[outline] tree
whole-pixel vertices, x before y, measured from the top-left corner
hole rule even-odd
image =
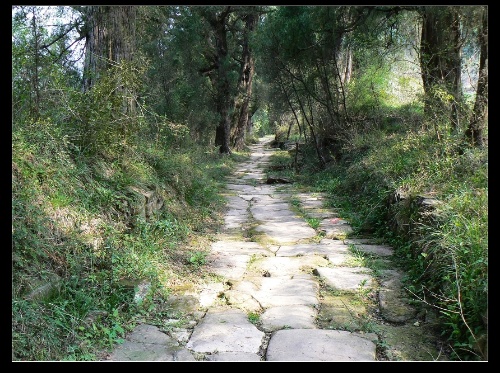
[[[251,37],[262,9],[252,6],[238,7],[204,6],[196,7],[180,6],[148,9],[148,31],[143,40],[145,49],[152,63],[149,75],[148,90],[150,95],[155,94],[154,107],[171,121],[186,123],[191,131],[191,137],[198,141],[215,143],[222,153],[230,154],[232,146],[241,150],[250,121],[251,111],[255,111],[252,88],[255,64],[252,54]],[[212,134],[216,134],[213,140],[207,140]]]
[[[12,105],[14,123],[29,122],[36,122],[39,118],[50,117],[54,120],[56,115],[62,115],[56,104],[61,101],[62,87],[71,86],[76,88],[79,84],[79,74],[76,65],[79,57],[74,58],[71,48],[82,39],[75,36],[76,31],[81,25],[81,19],[68,7],[15,6],[13,10],[12,25],[12,92],[13,96]]]
[[[86,37],[83,76],[82,119],[82,146],[92,151],[105,151],[121,155],[126,144],[136,135],[140,125],[137,115],[137,93],[142,83],[142,78],[146,65],[136,47],[136,25],[138,6],[89,6],[79,8],[83,13],[85,24],[82,32]]]
[[[422,20],[422,26],[420,50],[420,59],[422,79],[424,88],[424,109],[427,120],[437,123],[436,119],[440,115],[451,120],[451,130],[456,130],[459,124],[459,113],[458,109],[461,93],[461,41],[459,11],[458,7],[446,6],[423,6],[421,10]]]
[[[100,75],[111,67],[119,64],[122,62],[131,62],[134,58],[136,39],[135,34],[137,10],[137,6],[88,6],[86,9],[86,47],[84,71],[84,90],[89,90]],[[117,87],[116,94],[130,97],[124,102],[123,111],[127,113],[135,113],[135,92],[132,92],[125,84]]]
[[[46,30],[42,27],[43,11],[41,7],[18,7],[14,16],[13,25],[13,81],[14,95],[19,95],[13,99],[14,107],[22,103],[31,119],[36,122],[40,115],[41,105],[41,86],[42,62],[43,58],[41,45],[43,44],[46,37]]]
[[[481,26],[479,34],[480,55],[479,70],[479,74],[477,86],[476,97],[472,115],[467,129],[465,135],[469,142],[473,145],[478,146],[482,146],[484,141],[483,136],[484,129],[487,124],[488,96],[488,38],[487,7],[482,7],[482,15]]]
[[[252,84],[255,68],[255,64],[249,41],[250,35],[254,30],[258,22],[258,15],[251,9],[241,17],[244,22],[242,42],[241,41],[242,49],[240,64],[240,75],[238,85],[238,91],[234,105],[235,119],[232,126],[234,129],[232,133],[231,143],[234,148],[238,150],[242,149],[244,145],[245,135],[249,126],[249,106],[252,95]]]
[[[261,28],[261,46],[259,50],[260,59],[265,65],[266,75],[271,83],[276,85],[274,99],[279,99],[286,103],[298,123],[303,121],[310,133],[309,137],[315,148],[320,165],[324,166],[327,160],[323,151],[326,143],[333,144],[337,152],[333,157],[339,154],[348,129],[351,123],[347,105],[346,84],[352,79],[354,54],[349,41],[349,36],[369,18],[372,12],[372,7],[351,7],[347,6],[329,7],[280,7],[267,17],[265,27]],[[299,114],[302,120],[298,120]]]
[[[210,27],[210,36],[207,41],[210,43],[211,51],[204,51],[209,65],[200,71],[209,77],[215,92],[215,99],[217,111],[219,115],[219,121],[216,128],[215,145],[218,145],[220,153],[227,154],[231,154],[230,145],[230,138],[231,120],[230,116],[231,104],[229,72],[230,72],[230,65],[228,43],[228,32],[227,25],[228,19],[232,11],[231,6],[223,7],[203,7],[197,8]]]

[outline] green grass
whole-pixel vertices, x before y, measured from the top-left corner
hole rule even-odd
[[[196,267],[198,267],[205,264],[206,260],[207,252],[196,251],[194,252],[189,253],[188,258],[188,262],[192,265]]]
[[[343,147],[341,159],[328,165],[325,169],[318,168],[313,147],[304,148],[301,168],[292,175],[296,187],[324,193],[328,197],[324,205],[334,209],[351,223],[355,235],[370,235],[388,243],[395,249],[393,261],[408,273],[406,287],[412,291],[417,302],[426,303],[440,310],[440,331],[452,350],[452,358],[459,360],[485,360],[484,340],[487,335],[488,283],[488,148],[471,148],[464,145],[460,133],[454,135],[440,123],[426,130],[422,125],[422,116],[419,107],[404,106],[399,110],[391,107],[390,120],[376,128],[353,134]],[[382,262],[351,248],[353,259],[352,265],[363,265],[376,270],[385,269]],[[416,210],[417,196],[433,198],[439,201],[431,215],[421,213]],[[404,190],[411,203],[397,208],[388,204],[389,197],[398,189]],[[407,223],[405,231],[394,230],[393,213],[398,213]],[[293,160],[283,152],[277,152],[271,164],[286,164]],[[292,198],[291,203],[300,213],[300,201]],[[440,132],[440,139],[436,140],[436,130]]]
[[[317,218],[306,218],[306,220],[309,226],[313,228],[313,229],[317,229],[319,226],[321,222],[321,220]]]
[[[44,123],[35,129],[21,126],[13,132],[12,185],[12,256],[13,260],[12,297],[12,342],[13,360],[33,361],[98,360],[101,353],[121,342],[126,332],[134,326],[137,317],[154,323],[160,311],[158,307],[169,297],[171,284],[193,283],[201,274],[210,242],[210,235],[220,225],[224,203],[218,192],[225,175],[229,174],[236,160],[244,159],[245,153],[236,153],[230,157],[222,157],[211,149],[188,144],[181,150],[138,142],[135,146],[122,148],[123,154],[86,155],[75,150],[57,126]],[[149,284],[148,292],[140,302],[134,302],[134,287],[141,282]],[[155,202],[157,210],[147,210],[147,203]]]
[[[250,312],[248,315],[248,319],[252,324],[256,325],[260,323],[260,315],[256,313]]]

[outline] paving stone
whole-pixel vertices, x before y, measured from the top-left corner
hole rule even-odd
[[[384,279],[381,283],[378,295],[379,297],[379,303],[382,317],[386,320],[395,323],[403,323],[413,318],[416,313],[416,309],[410,305],[408,296],[404,290],[401,280],[403,274],[399,271],[393,270],[384,270],[383,275]]]
[[[340,266],[346,263],[351,256],[345,253],[337,252],[336,253],[328,254],[327,255],[328,260],[333,264],[337,266]]]
[[[277,209],[275,210],[269,209],[264,206],[262,207],[254,207],[250,209],[251,214],[252,214],[254,219],[260,221],[266,222],[275,221],[282,221],[289,218],[302,222],[302,221],[297,214],[289,210],[281,210]]]
[[[251,292],[247,292],[238,290],[229,290],[224,293],[226,299],[227,305],[240,309],[247,312],[259,313],[263,311],[263,307],[253,296]]]
[[[266,361],[329,361],[333,362],[340,361],[376,361],[376,335],[365,336],[345,331],[335,330],[305,329],[288,329],[276,331],[269,343],[266,356]]]
[[[212,244],[212,252],[217,253],[228,254],[233,255],[260,255],[265,256],[273,254],[270,250],[263,247],[257,242],[245,241],[241,241],[227,240],[225,241],[218,241]]]
[[[314,307],[303,305],[293,305],[289,306],[270,307],[261,315],[260,320],[262,323],[263,330],[268,332],[287,328],[300,329],[312,329],[316,328],[315,320],[317,315],[317,311]]]
[[[245,224],[248,222],[248,215],[244,214],[240,214],[238,215],[226,215],[224,219],[224,229],[226,230],[231,229],[240,228]]]
[[[357,268],[343,267],[330,268],[321,267],[317,268],[317,272],[325,281],[328,285],[337,290],[357,291],[360,287],[365,288],[371,286],[372,278],[370,275],[361,272],[366,269]]]
[[[186,346],[190,350],[197,352],[229,352],[258,353],[265,334],[257,329],[248,319],[248,317],[244,312],[234,309],[214,309],[207,312],[206,316],[201,320],[200,324],[195,327],[190,339]]]
[[[303,239],[314,237],[317,232],[306,223],[299,219],[291,218],[286,221],[265,222],[258,226],[255,230],[267,234],[270,238],[278,243],[290,243],[297,242]]]
[[[295,275],[303,273],[311,273],[314,268],[318,266],[328,266],[328,260],[318,256],[310,256],[308,257],[267,257],[259,259],[252,263],[250,270],[252,271],[257,271],[261,273],[266,273],[269,277],[280,276]]]
[[[345,331],[363,329],[361,316],[367,312],[368,304],[349,303],[336,292],[322,292],[320,301],[320,279],[334,289],[349,292],[358,291],[361,285],[366,289],[373,285],[373,279],[368,269],[360,267],[343,267],[351,257],[349,245],[353,244],[361,251],[386,258],[392,255],[392,248],[377,244],[369,239],[349,239],[345,237],[353,231],[348,222],[338,217],[337,211],[322,207],[325,198],[323,194],[295,193],[292,185],[265,184],[266,173],[263,169],[274,150],[264,147],[264,141],[270,142],[272,138],[260,138],[260,143],[251,146],[250,160],[241,164],[233,176],[227,178],[227,193],[222,195],[228,200],[224,227],[213,244],[204,270],[223,277],[207,276],[215,282],[193,287],[181,294],[171,294],[163,306],[175,315],[162,320],[169,333],[164,333],[154,325],[140,324],[109,357],[109,361],[218,361],[222,362],[287,361],[323,362],[362,361],[375,361],[378,336],[372,333],[357,333]],[[395,325],[379,325],[384,342],[390,343],[386,351],[391,360],[430,360],[438,354],[438,360],[444,360],[434,348],[436,340],[421,338],[430,333],[430,325],[424,329],[418,322],[407,325],[416,316],[400,284],[402,272],[394,270],[381,271],[378,299],[382,317]],[[292,196],[300,200],[302,209],[307,216],[321,219],[320,228],[326,237],[315,243],[318,233],[306,223],[304,218],[294,213],[288,202]],[[245,229],[255,225],[255,232],[262,232],[262,244],[242,240]],[[258,327],[249,320],[259,314]],[[414,337],[421,344],[412,347]],[[418,356],[407,347],[421,352]]]
[[[237,352],[217,352],[211,355],[207,355],[205,360],[210,361],[222,361],[243,362],[248,362],[261,361],[261,357],[257,354],[253,353]]]
[[[319,243],[302,244],[277,246],[276,256],[297,256],[320,255],[331,255],[339,253],[348,253],[348,246],[344,244],[340,241],[328,240],[330,241],[323,240]]]
[[[108,360],[115,361],[194,361],[195,359],[191,353],[183,347],[179,346],[178,341],[170,337],[166,334],[162,332],[155,326],[145,324],[141,324],[127,337],[128,341],[122,345],[118,346],[113,353],[109,356]]]
[[[247,265],[250,259],[250,255],[236,255],[216,253],[211,253],[208,257],[211,272],[229,279],[238,279],[242,277],[247,267]]]
[[[212,283],[205,285],[198,295],[200,307],[205,308],[211,306],[216,303],[220,296],[225,290],[223,283]]]
[[[249,294],[264,308],[275,306],[294,305],[314,305],[318,304],[318,294],[319,286],[312,276],[299,276],[265,277],[253,277],[237,284],[232,289]]]
[[[379,245],[359,244],[355,244],[355,247],[359,250],[366,253],[373,254],[377,256],[380,256],[385,257],[393,255],[393,250],[391,247],[383,245]]]
[[[233,210],[239,211],[240,210],[246,210],[249,206],[247,201],[239,196],[228,196],[226,197],[227,203],[228,208],[229,206],[229,211],[225,213],[227,214]]]

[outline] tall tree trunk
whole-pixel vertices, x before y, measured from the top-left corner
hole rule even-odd
[[[479,75],[476,94],[475,104],[470,122],[465,134],[466,137],[471,144],[479,147],[483,145],[483,132],[487,122],[488,98],[488,40],[487,7],[484,6],[482,18],[482,28],[479,36],[480,52]]]
[[[89,6],[87,11],[86,18],[87,23],[86,27],[87,31],[85,51],[84,74],[84,90],[87,91],[91,88],[102,73],[111,67],[123,61],[130,62],[133,58],[135,50],[135,42],[136,38],[135,33],[137,10],[137,6]],[[129,87],[123,85],[119,85],[115,93],[130,98],[124,101],[123,108],[124,113],[129,114],[135,113],[135,92],[132,92]]]
[[[231,107],[230,92],[230,86],[228,74],[228,56],[227,33],[226,23],[228,17],[231,12],[231,6],[227,6],[219,13],[214,14],[209,11],[202,11],[204,16],[212,27],[214,33],[216,50],[215,64],[216,68],[215,77],[212,82],[215,84],[216,98],[216,104],[219,115],[219,122],[216,130],[215,145],[219,145],[219,152],[223,154],[230,154],[230,136],[231,124],[230,111]]]
[[[100,72],[105,70],[107,66],[105,62],[105,17],[106,7],[93,6],[89,6],[85,15],[86,21],[86,34],[85,55],[83,81],[83,85],[84,91],[88,91],[95,83],[98,80]]]
[[[127,64],[133,61],[135,49],[135,34],[137,6],[87,6],[85,14],[85,26],[86,38],[83,88],[85,92],[90,91],[99,79],[107,74],[109,70],[118,66],[123,63]],[[129,75],[122,74],[117,70],[115,75],[111,76],[113,87],[110,87],[110,95],[119,99],[109,101],[116,102],[119,106],[111,108],[111,114],[118,128],[103,134],[101,138],[106,138],[109,146],[114,145],[118,142],[124,145],[136,125],[136,121],[132,119],[136,111],[136,93],[133,84],[127,82]],[[87,141],[94,143],[94,137],[99,130],[86,128],[85,132],[90,136]]]
[[[33,67],[30,71],[30,80],[31,84],[30,97],[30,114],[34,121],[36,121],[40,114],[40,104],[41,100],[40,95],[40,81],[39,77],[40,61],[40,41],[41,35],[39,32],[39,27],[37,23],[38,19],[37,9],[33,6],[31,23],[33,36]]]
[[[452,67],[449,73],[451,74],[450,79],[450,87],[453,98],[451,105],[451,128],[452,132],[456,132],[460,124],[460,104],[462,96],[462,89],[461,76],[462,72],[461,67],[461,56],[462,46],[460,27],[460,22],[458,12],[456,9],[453,13],[452,22],[450,31],[452,40],[452,48],[450,58],[450,64]]]
[[[455,129],[457,125],[458,113],[458,104],[460,99],[461,87],[460,81],[461,71],[460,63],[461,59],[460,30],[459,19],[457,10],[447,6],[423,6],[422,11],[423,18],[420,51],[420,57],[421,71],[424,89],[424,110],[427,120],[433,121],[442,115],[449,118],[451,122],[451,129]]]
[[[252,92],[252,81],[254,73],[254,61],[249,44],[249,36],[254,30],[257,23],[258,17],[256,14],[250,13],[245,16],[245,24],[242,55],[242,59],[239,86],[239,93],[236,100],[239,101],[239,105],[235,105],[235,108],[239,106],[239,111],[237,114],[237,122],[235,128],[234,136],[232,142],[235,149],[239,150],[243,149],[246,131],[248,126],[249,116],[249,105]]]

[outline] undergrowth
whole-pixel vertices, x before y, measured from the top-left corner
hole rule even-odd
[[[488,258],[488,163],[487,148],[472,148],[463,144],[460,134],[452,134],[443,129],[438,141],[436,137],[436,125],[432,130],[422,127],[422,117],[405,107],[395,119],[368,131],[357,131],[343,146],[340,159],[328,163],[325,168],[319,167],[313,146],[309,144],[300,152],[300,164],[298,168],[288,167],[281,171],[272,170],[273,176],[285,175],[313,191],[326,193],[327,203],[349,221],[358,236],[369,235],[382,239],[395,248],[395,260],[407,273],[405,284],[409,293],[416,301],[431,307],[439,313],[442,338],[448,342],[452,358],[458,360],[487,360]],[[272,161],[273,165],[294,165],[294,155],[284,151],[277,151]],[[417,211],[411,206],[424,198],[436,202],[431,211]],[[396,192],[409,203],[401,208],[391,203]],[[394,212],[407,223],[405,227],[397,229]]]
[[[155,146],[139,139],[117,152],[104,151],[88,157],[57,125],[47,120],[28,126],[14,127],[12,139],[12,359],[25,361],[98,360],[100,351],[106,351],[122,341],[126,331],[131,329],[139,317],[143,320],[154,320],[157,308],[180,284],[199,281],[211,235],[219,227],[224,201],[218,193],[225,175],[229,173],[235,160],[244,155],[236,153],[229,157],[219,155],[216,149],[183,142],[182,150],[166,146]],[[137,288],[147,283],[147,294],[138,302],[136,298]]]

